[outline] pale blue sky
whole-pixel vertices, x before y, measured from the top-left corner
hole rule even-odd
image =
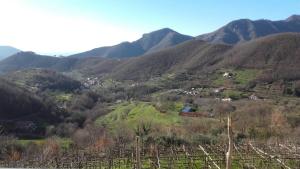
[[[213,31],[231,21],[236,19],[247,18],[255,20],[259,19],[282,20],[293,14],[300,14],[300,0],[202,0],[0,0],[0,17],[1,25],[5,25],[4,28],[0,28],[0,45],[11,45],[24,50],[32,50],[41,53],[61,53],[76,52],[93,48],[105,45],[112,45],[126,40],[132,41],[138,38],[144,33],[166,27],[173,29],[181,33],[194,36]]]

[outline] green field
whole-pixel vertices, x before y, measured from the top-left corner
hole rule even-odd
[[[172,125],[180,124],[182,120],[181,119],[181,118],[176,111],[169,111],[165,113],[162,113],[157,110],[152,104],[145,102],[132,102],[130,103],[129,102],[125,103],[119,104],[113,107],[114,110],[105,116],[101,117],[100,117],[96,120],[96,124],[108,126],[109,128],[113,129],[119,125],[120,123],[124,123],[129,125],[130,127],[134,127],[140,123],[140,122],[151,123],[151,124]]]
[[[246,85],[247,84],[251,81],[255,79],[261,72],[259,70],[251,69],[243,69],[237,70],[225,69],[223,70],[222,70],[215,75],[215,79],[213,82],[213,84],[218,86],[223,85],[227,82],[230,81],[236,84],[242,85]],[[228,72],[233,74],[233,77],[231,78],[223,77],[223,72]]]
[[[259,70],[251,69],[245,69],[241,70],[235,70],[234,73],[235,74],[234,79],[235,83],[242,84],[240,85],[245,85],[256,78],[260,73],[260,71]]]
[[[136,127],[142,123],[146,124],[150,124],[152,126],[160,126],[165,128],[169,126],[170,127],[175,127],[181,130],[189,130],[194,127],[196,128],[199,127],[203,129],[203,131],[189,133],[188,137],[198,140],[209,140],[212,136],[206,132],[208,131],[218,129],[220,124],[219,120],[217,119],[205,117],[188,117],[180,116],[179,113],[182,108],[183,104],[181,103],[172,104],[164,106],[168,110],[163,113],[158,110],[153,104],[146,102],[127,102],[113,106],[114,110],[106,115],[98,118],[95,123],[106,127],[112,131],[116,131],[120,126],[124,127],[127,126],[131,129],[136,129]],[[190,126],[192,128],[186,128],[186,126]],[[201,132],[205,132],[203,135]]]

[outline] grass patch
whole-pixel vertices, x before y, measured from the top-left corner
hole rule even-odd
[[[167,125],[171,125],[178,124],[182,121],[180,117],[176,111],[171,111],[164,113],[159,112],[152,104],[145,102],[133,102],[131,103],[125,103],[117,105],[113,107],[115,109],[110,113],[105,116],[101,117],[100,117],[96,120],[96,124],[100,125],[104,125],[112,129],[116,128],[120,123],[124,123],[133,128],[139,124],[141,122],[148,122],[154,125],[156,124]],[[176,104],[176,109],[181,106]]]
[[[60,94],[55,95],[55,99],[60,102],[64,102],[69,101],[72,99],[72,94],[68,93],[58,93]]]
[[[25,147],[29,145],[30,144],[35,144],[41,146],[45,144],[47,140],[45,139],[20,139],[16,141],[18,142],[17,143]],[[72,140],[68,138],[58,138],[58,142],[61,148],[64,149],[68,149],[72,143]]]
[[[236,100],[240,99],[244,97],[247,97],[244,93],[236,90],[225,90],[222,94],[224,98],[230,98],[234,100]]]
[[[259,70],[251,69],[245,69],[241,70],[236,70],[233,72],[235,76],[234,77],[234,82],[238,84],[244,85],[248,84],[248,83],[256,78],[260,72]]]
[[[218,86],[223,86],[228,79],[224,78],[221,74],[216,75],[214,76],[213,85]]]
[[[219,71],[214,75],[214,77],[213,84],[217,86],[221,86],[231,81],[232,82],[236,84],[245,85],[247,84],[256,78],[260,73],[260,71],[259,70],[251,69],[244,69],[236,70],[228,69],[224,69]],[[227,77],[223,77],[224,72],[232,73],[233,75],[231,78]]]
[[[17,143],[21,145],[26,147],[28,145],[34,143],[32,144],[43,145],[45,143],[45,139],[28,139],[30,140],[24,139],[19,139],[21,140],[17,140]]]

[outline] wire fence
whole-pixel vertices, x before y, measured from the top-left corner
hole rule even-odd
[[[144,148],[142,149],[138,146],[126,150],[122,149],[116,149],[104,151],[70,151],[62,153],[50,158],[39,157],[31,158],[25,158],[18,160],[8,160],[0,161],[0,167],[13,168],[57,168],[100,169],[182,169],[194,169],[225,168],[226,166],[225,159],[226,145],[198,145],[200,146],[188,147],[183,146],[175,147],[163,147],[155,146],[151,148]],[[271,146],[249,144],[245,145],[235,145],[234,153],[232,157],[233,161],[232,165],[232,169],[300,169],[300,157],[298,153],[298,148],[286,146],[286,145]]]

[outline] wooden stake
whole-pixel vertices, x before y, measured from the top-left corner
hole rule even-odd
[[[216,163],[217,162],[213,161],[212,157],[209,155],[210,154],[206,152],[204,148],[200,145],[199,144],[199,148],[203,151],[206,156],[213,164],[217,169],[221,169],[220,168]],[[209,167],[211,168],[210,165]]]
[[[261,155],[262,156],[264,155],[269,157],[269,159],[273,159],[280,164],[285,168],[288,169],[292,169],[284,163],[283,160],[279,159],[277,156],[271,155],[256,147],[255,147],[250,143],[249,143],[252,148],[256,153]]]
[[[136,138],[136,169],[141,169],[141,165],[140,152],[140,138],[138,135]]]
[[[228,117],[228,122],[227,126],[228,134],[228,152],[226,154],[226,169],[231,169],[232,163],[232,155],[233,143],[232,139],[233,141],[232,130],[232,122],[231,115],[229,112]]]
[[[159,156],[159,150],[157,145],[156,147],[156,160],[158,169],[160,169],[161,168]]]

